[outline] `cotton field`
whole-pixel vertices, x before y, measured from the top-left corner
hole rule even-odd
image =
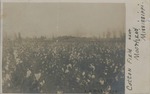
[[[3,56],[2,60],[3,60],[2,64],[3,92],[7,93],[11,92],[16,93],[58,93],[62,92],[69,93],[76,93],[109,94],[122,94],[119,92],[124,92],[124,79],[125,49],[125,42],[123,41],[113,39],[108,41],[104,39],[100,41],[98,40],[88,41],[82,40],[71,39],[71,41],[65,40],[59,40],[56,38],[52,40],[48,39],[22,39],[20,40],[14,40],[8,39],[3,41]]]

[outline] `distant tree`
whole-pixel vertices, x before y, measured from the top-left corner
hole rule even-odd
[[[15,41],[16,39],[17,41],[17,37],[18,38],[16,33],[15,32],[13,37]]]
[[[101,39],[101,34],[99,34],[98,38]]]
[[[55,39],[55,35],[53,33],[52,35],[52,39]]]
[[[116,38],[117,37],[116,32],[115,30],[113,33],[113,38]]]
[[[5,33],[3,37],[4,40],[9,40],[10,36],[9,38],[7,33]]]
[[[41,36],[40,39],[41,40],[46,40],[46,37],[45,36]]]
[[[106,35],[106,39],[107,37],[109,39],[111,35],[111,32],[108,31]]]
[[[125,32],[120,31],[119,34],[120,39],[123,39],[124,41],[125,37]]]
[[[22,39],[21,33],[19,31],[18,36],[19,41],[21,39]]]
[[[106,34],[107,33],[103,32],[103,38],[105,38]]]

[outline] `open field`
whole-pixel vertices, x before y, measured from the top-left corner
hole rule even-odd
[[[106,94],[106,92],[111,92],[107,94],[121,94],[123,94],[119,92],[124,92],[124,79],[125,49],[125,40],[113,39],[108,40],[104,39],[103,40],[97,39],[84,38],[64,37],[51,39],[43,38],[36,38],[22,39],[24,38],[13,40],[7,39],[3,41],[3,59],[2,65],[3,81],[3,92],[26,93],[54,93],[60,91],[67,93],[82,93],[91,92],[94,94]]]

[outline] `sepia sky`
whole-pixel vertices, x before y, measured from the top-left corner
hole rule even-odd
[[[20,32],[23,37],[42,36],[52,37],[53,36],[59,36],[68,35],[75,36],[90,37],[102,35],[101,33],[103,32],[110,31],[116,32],[120,31],[124,31],[125,27],[125,5],[123,4],[111,4],[107,3],[103,4],[99,3],[6,3],[2,6],[4,6],[3,11],[4,16],[3,23],[3,34],[7,34],[7,36],[14,36],[15,33]]]

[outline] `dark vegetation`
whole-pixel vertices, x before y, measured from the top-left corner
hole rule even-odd
[[[91,92],[94,94],[106,94],[106,92],[110,92],[109,94],[124,94],[124,79],[125,49],[125,41],[124,37],[118,38],[104,38],[106,39],[77,37],[67,36],[59,37],[51,39],[47,39],[46,37],[36,38],[22,38],[21,36],[16,39],[9,39],[7,38],[3,40],[3,49],[2,68],[3,92],[7,93],[11,92],[12,93],[54,93],[60,91],[67,93],[80,93]],[[116,91],[112,93],[111,91]],[[99,91],[102,90],[102,92]]]

